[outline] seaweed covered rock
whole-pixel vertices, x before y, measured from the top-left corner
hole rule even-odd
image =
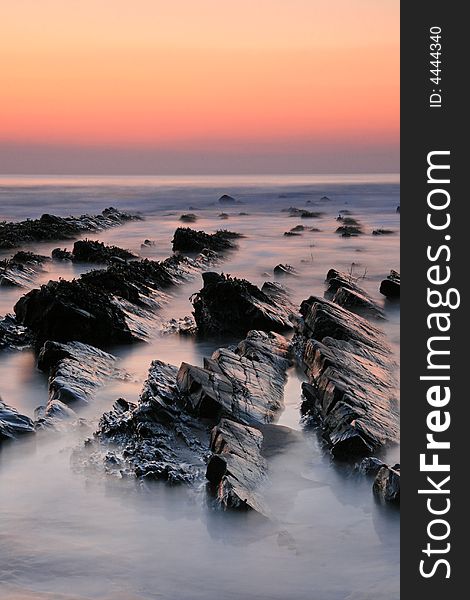
[[[341,213],[336,220],[342,224],[336,228],[336,233],[340,234],[344,237],[356,236],[364,233],[362,225],[354,218],[349,216],[343,216]]]
[[[395,383],[392,376],[393,361],[382,332],[365,319],[322,298],[312,297],[302,303],[301,308],[302,319],[297,321],[294,345],[309,377],[309,382],[303,384],[304,402],[303,411],[319,419],[326,439],[334,457],[346,459],[373,454],[388,444],[397,443],[399,436],[399,421],[395,398]]]
[[[18,301],[14,309],[18,323],[27,326],[33,333],[38,344],[42,345],[46,340],[65,342],[74,340],[100,347],[145,340],[149,332],[151,314],[160,307],[167,297],[163,290],[187,280],[205,263],[206,257],[194,260],[173,256],[163,261],[145,260],[114,264],[105,269],[88,272],[73,281],[53,281],[29,292]]]
[[[220,230],[213,234],[208,234],[203,231],[197,231],[190,228],[179,228],[175,231],[172,243],[173,251],[184,252],[192,252],[190,253],[200,252],[205,249],[221,252],[236,248],[235,239],[242,237],[241,234],[224,230]]]
[[[397,271],[392,270],[386,279],[383,280],[380,285],[380,293],[390,299],[396,299],[400,297],[400,275]]]
[[[95,232],[119,225],[132,220],[140,219],[139,215],[132,215],[111,207],[106,209],[100,214],[91,216],[86,214],[79,217],[62,217],[46,214],[37,219],[18,222],[0,222],[0,248],[5,249],[18,247],[22,244],[32,242],[72,239],[86,232]]]
[[[225,509],[236,509],[240,510],[253,509],[262,514],[267,514],[268,510],[262,497],[258,491],[266,477],[267,465],[261,454],[261,450],[263,442],[263,434],[257,429],[240,424],[228,419],[224,419],[212,430],[210,448],[213,453],[207,465],[206,477],[210,483],[211,490],[220,506]]]
[[[284,305],[278,305],[273,297],[248,281],[213,272],[207,272],[202,274],[204,284],[202,289],[192,297],[195,318],[199,333],[209,335],[244,335],[251,329],[282,332],[291,328],[290,314]]]
[[[181,222],[192,223],[197,221],[198,219],[197,215],[193,213],[185,213],[181,215],[179,219]]]
[[[0,397],[0,445],[2,441],[14,439],[19,436],[25,434],[34,433],[34,422],[28,417],[17,412],[17,410],[5,404]]]
[[[106,245],[102,242],[89,240],[80,240],[75,242],[72,253],[72,260],[76,262],[92,263],[105,264],[115,262],[120,260],[124,261],[137,258],[136,255],[128,250],[120,248],[116,246],[110,246]]]

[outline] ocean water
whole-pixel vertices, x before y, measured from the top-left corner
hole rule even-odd
[[[285,391],[285,409],[278,422],[298,431],[297,440],[270,461],[270,479],[265,494],[275,517],[268,523],[253,514],[216,513],[205,503],[203,491],[110,478],[75,470],[70,459],[75,448],[89,436],[101,414],[120,396],[135,402],[153,358],[179,365],[183,360],[197,365],[221,343],[161,335],[159,329],[163,321],[191,314],[190,296],[202,286],[198,277],[174,291],[169,302],[155,318],[155,332],[148,344],[112,349],[131,376],[124,382],[111,381],[100,390],[95,401],[82,411],[83,426],[60,434],[51,432],[1,447],[0,454],[0,596],[9,599],[81,599],[256,600],[260,599],[327,600],[395,600],[399,595],[399,511],[376,504],[371,491],[371,480],[354,476],[346,467],[332,463],[314,431],[302,427],[299,410],[302,374],[291,369]],[[378,292],[379,283],[391,269],[399,270],[399,182],[396,176],[366,176],[280,177],[0,177],[0,220],[35,218],[46,212],[60,215],[94,213],[111,205],[124,210],[141,212],[146,219],[88,237],[124,247],[150,258],[161,259],[171,254],[171,239],[183,212],[195,212],[199,220],[190,226],[210,232],[225,228],[243,233],[238,250],[230,253],[219,269],[259,284],[271,279],[273,267],[281,262],[293,265],[300,276],[284,280],[297,304],[312,294],[323,295],[326,271],[332,267],[363,277],[360,283],[384,308],[387,318],[383,325],[396,363],[397,391],[399,356],[399,305],[388,303]],[[0,397],[29,416],[47,400],[47,379],[36,368],[33,352],[0,353]],[[33,287],[52,279],[74,277],[90,267],[49,262],[35,280]],[[335,234],[339,210],[349,210],[363,225],[367,235],[344,239]],[[0,316],[8,313],[25,290],[0,288]],[[323,213],[319,219],[297,219],[281,211],[291,205]],[[320,229],[297,237],[283,237],[284,232],[299,224]],[[28,248],[44,255],[69,242],[36,244]],[[216,201],[225,192],[244,203],[223,208]],[[372,236],[371,231],[380,226],[397,232],[389,236]],[[389,449],[384,458],[392,462],[399,460],[399,448]],[[145,238],[155,240],[155,247],[140,249]],[[219,218],[221,211],[229,214],[227,221]]]

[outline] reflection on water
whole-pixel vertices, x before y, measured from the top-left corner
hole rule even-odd
[[[131,376],[129,380],[107,383],[94,401],[79,414],[88,422],[66,434],[41,433],[34,439],[4,446],[0,454],[0,590],[7,599],[112,599],[225,600],[238,599],[391,600],[398,597],[398,512],[374,504],[370,481],[352,475],[346,468],[331,463],[314,432],[303,429],[299,421],[301,375],[291,368],[285,392],[286,409],[278,422],[297,430],[294,440],[270,460],[270,479],[264,492],[275,516],[269,523],[252,514],[237,515],[216,513],[206,505],[204,491],[106,478],[71,468],[71,451],[93,431],[94,423],[119,395],[135,402],[151,361],[158,358],[177,365],[184,361],[199,365],[222,341],[157,335],[147,344],[112,349]],[[46,212],[94,212],[109,204],[146,211],[148,219],[90,237],[123,246],[155,259],[167,257],[180,212],[199,204],[197,227],[209,231],[224,227],[245,233],[238,251],[229,255],[221,270],[261,284],[278,262],[293,264],[300,276],[286,280],[296,303],[312,294],[323,294],[325,274],[330,267],[347,270],[366,275],[361,285],[384,306],[388,320],[383,324],[398,362],[399,306],[385,304],[378,294],[378,284],[391,268],[398,268],[398,236],[339,238],[334,233],[338,211],[347,207],[369,230],[379,226],[398,230],[398,187],[391,183],[320,181],[314,186],[292,179],[255,186],[255,181],[221,188],[213,182],[143,182],[86,185],[49,183],[50,204],[45,203],[46,191],[36,182],[0,182],[4,218],[21,218],[39,193],[42,202],[27,217]],[[47,399],[47,381],[36,369],[32,352],[0,354],[0,395],[8,403],[29,414]],[[191,314],[190,295],[201,287],[200,277],[176,290],[158,317],[159,321]],[[325,215],[319,219],[302,221],[279,211],[288,205],[305,206],[309,197]],[[66,263],[49,263],[35,284],[54,278],[77,276],[83,269]],[[226,222],[217,218],[222,208],[210,205],[221,193],[236,190],[246,205],[223,209],[231,215]],[[9,312],[24,290],[0,290],[0,315]],[[285,238],[283,232],[300,223],[320,228],[321,232],[305,232],[302,236]],[[46,254],[59,244],[37,244],[33,250]],[[145,238],[156,240],[156,245],[141,251],[140,245]],[[399,451],[395,448],[387,458],[395,460]],[[71,210],[69,199],[76,199],[77,210]],[[331,197],[329,204],[318,200],[325,194]]]

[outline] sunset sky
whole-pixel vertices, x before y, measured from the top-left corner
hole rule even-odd
[[[399,0],[72,0],[15,0],[1,3],[0,16],[0,173],[113,173],[132,174],[398,172],[399,116]]]

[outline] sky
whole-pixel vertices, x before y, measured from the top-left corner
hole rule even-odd
[[[0,5],[0,174],[71,174],[352,173],[397,172],[399,168],[399,0],[90,0],[14,0]]]

